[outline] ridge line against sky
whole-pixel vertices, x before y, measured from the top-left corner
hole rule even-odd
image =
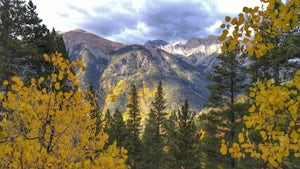
[[[142,44],[148,40],[152,40],[159,39],[171,42],[188,39],[196,37],[206,37],[209,35],[219,35],[220,31],[219,27],[224,20],[225,16],[235,16],[242,11],[243,6],[253,7],[254,6],[261,6],[259,0],[171,0],[87,0],[50,0],[32,0],[37,7],[37,12],[45,25],[50,29],[54,28],[58,31],[68,31],[76,29],[82,29],[107,39],[117,42],[128,44],[132,44],[137,43]]]

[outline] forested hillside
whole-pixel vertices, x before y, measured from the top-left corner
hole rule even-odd
[[[0,168],[94,168],[113,169],[117,168],[154,169],[242,168],[300,168],[300,93],[300,44],[299,19],[300,5],[299,0],[292,0],[284,2],[273,0],[263,0],[264,8],[256,7],[245,7],[237,17],[224,16],[224,22],[221,26],[223,32],[218,38],[218,45],[207,47],[207,43],[215,44],[216,37],[212,36],[204,40],[195,38],[183,43],[166,43],[162,41],[148,41],[147,45],[126,45],[98,38],[82,30],[68,32],[74,39],[67,41],[53,29],[49,31],[38,16],[35,5],[30,1],[14,0],[0,0]],[[202,50],[213,51],[211,57],[203,54]],[[190,54],[191,51],[198,51],[198,54]],[[87,81],[95,76],[96,81]],[[220,44],[221,49],[214,50]],[[86,45],[87,40],[92,44]]]

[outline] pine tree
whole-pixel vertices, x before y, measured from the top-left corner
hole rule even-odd
[[[128,133],[125,121],[124,122],[123,117],[121,113],[117,108],[113,116],[113,122],[111,124],[111,130],[115,131],[114,132],[114,134],[111,134],[110,137],[114,138],[114,139],[117,143],[117,147],[124,147],[124,146],[127,136]]]
[[[167,113],[164,111],[166,107],[166,102],[163,95],[163,90],[161,80],[158,85],[154,100],[152,103],[152,107],[151,107],[144,134],[143,136],[144,150],[145,151],[143,159],[145,164],[143,168],[154,168],[158,169],[163,168],[162,164],[164,163],[164,154],[163,150],[164,144],[163,139],[165,128],[164,130],[163,125],[165,122],[167,117]]]
[[[42,38],[44,35],[48,30],[44,24],[41,24],[42,21],[43,20],[38,17],[38,13],[36,11],[36,7],[31,0],[25,5],[24,17],[24,21],[26,24],[22,30],[21,34],[22,38],[25,42],[26,43],[32,43],[37,40]]]
[[[59,51],[63,54],[64,58],[68,58],[68,56],[62,37],[57,35],[55,31],[50,32],[45,25],[41,24],[42,20],[38,16],[36,12],[36,7],[31,0],[26,4],[26,2],[21,0],[9,1],[11,0],[0,0],[0,58],[1,62],[0,67],[1,72],[0,81],[9,77],[16,75],[30,79],[32,77],[38,77],[45,74],[40,74],[45,70],[49,70],[50,65],[45,62],[43,58],[43,54],[51,54]]]
[[[177,119],[176,111],[173,111],[170,116],[166,121],[165,126],[167,135],[166,136],[166,144],[164,148],[164,152],[166,153],[165,159],[166,158],[165,162],[166,168],[177,168],[177,160],[175,155],[176,151],[176,142],[177,136],[176,127]]]
[[[117,147],[122,148],[120,147],[125,147],[126,143],[127,136],[128,132],[127,131],[127,127],[125,122],[121,113],[117,108],[115,112],[115,113],[111,116],[109,111],[109,115],[105,115],[111,117],[106,118],[106,126],[104,127],[104,131],[109,135],[109,139],[107,145],[112,145],[115,141],[117,145]],[[107,122],[107,119],[108,121],[110,122]]]
[[[110,109],[107,109],[107,110],[104,116],[104,120],[105,124],[104,122],[104,128],[105,128],[109,129],[111,124],[113,120],[113,118],[111,114]]]
[[[1,69],[0,71],[1,73],[0,81],[2,81],[13,75],[17,68],[16,69],[15,65],[20,64],[20,57],[24,56],[21,46],[23,44],[21,40],[17,38],[21,35],[21,30],[24,26],[24,21],[23,23],[24,17],[25,5],[25,1],[18,0],[14,1],[8,0],[1,0],[0,3],[0,49]]]
[[[277,39],[272,38],[273,43],[277,45],[265,54],[264,57],[257,58],[254,56],[249,57],[251,61],[251,63],[247,69],[247,71],[250,75],[252,83],[263,82],[269,79],[273,79],[275,84],[278,85],[283,82],[292,79],[296,71],[300,67],[299,63],[295,62],[291,62],[291,59],[299,59],[299,56],[296,54],[299,53],[299,49],[295,48],[295,46],[299,46],[299,42],[295,41],[294,39],[298,35],[293,36],[293,35],[286,36],[287,35]],[[271,41],[270,38],[267,39]],[[299,34],[298,37],[299,39]]]
[[[137,90],[134,84],[132,87],[129,94],[129,101],[127,107],[128,107],[129,117],[127,121],[128,135],[128,139],[126,143],[127,144],[125,147],[128,151],[128,159],[127,161],[129,165],[130,165],[132,169],[137,169],[141,168],[140,166],[141,156],[142,144],[140,139],[139,136],[141,128],[141,115],[139,107]]]
[[[213,68],[214,72],[208,78],[214,83],[207,86],[210,91],[209,102],[209,106],[220,109],[219,111],[214,110],[211,112],[209,112],[207,116],[212,116],[210,117],[204,117],[204,119],[208,120],[212,118],[218,120],[219,124],[214,121],[209,121],[214,125],[218,126],[217,129],[222,131],[217,132],[225,133],[225,137],[232,141],[235,137],[237,128],[236,120],[241,118],[241,113],[235,110],[237,104],[236,97],[243,92],[245,77],[243,70],[242,64],[244,63],[244,57],[241,48],[237,48],[237,49],[231,52],[226,52],[219,55],[217,57],[221,62]],[[235,167],[236,163],[233,158],[230,163],[231,163],[231,167]],[[214,140],[218,140],[217,136],[212,133],[211,132],[211,136],[217,138]],[[207,149],[212,146],[206,146]],[[211,154],[211,152],[206,152]],[[213,142],[210,144],[214,144]],[[209,151],[209,149],[206,150]]]
[[[189,107],[188,100],[185,100],[185,101],[184,105],[182,105],[180,110],[177,111],[176,117],[177,121],[175,123],[176,125],[174,146],[172,151],[176,160],[175,167],[176,168],[196,169],[200,167],[200,159],[199,155],[200,153],[198,148],[197,150],[197,145],[198,145],[200,141],[200,137],[197,131],[194,121],[195,112],[191,111]]]

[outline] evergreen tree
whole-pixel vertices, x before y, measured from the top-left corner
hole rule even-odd
[[[166,168],[177,168],[177,162],[175,154],[176,152],[176,147],[175,145],[177,137],[176,128],[176,124],[178,117],[177,119],[176,111],[173,111],[170,116],[166,121],[165,126],[167,135],[166,136],[166,145],[164,148],[164,152],[166,153],[165,158],[166,158],[165,162]]]
[[[291,60],[300,58],[299,54],[300,50],[299,31],[299,27],[298,27],[291,30],[287,33],[280,36],[273,37],[268,34],[264,33],[262,35],[263,40],[264,38],[264,43],[270,43],[274,45],[272,49],[267,51],[263,56],[258,58],[254,55],[249,57],[252,62],[251,63],[247,70],[250,75],[252,83],[263,82],[269,79],[273,79],[275,84],[278,85],[284,81],[291,80],[294,76],[296,70],[300,68],[299,62],[292,62]],[[262,30],[269,28],[273,23],[263,22],[260,28]],[[277,7],[283,4],[283,2],[279,1],[275,3]]]
[[[129,101],[127,106],[129,115],[127,122],[128,134],[128,139],[126,142],[127,145],[125,147],[128,151],[128,159],[127,161],[129,165],[130,165],[132,169],[138,169],[142,167],[140,166],[141,156],[142,144],[139,136],[141,128],[141,115],[139,107],[137,90],[134,84],[132,87],[129,94]]]
[[[110,126],[113,120],[112,116],[109,109],[107,109],[104,115],[103,126],[105,132],[108,133],[110,129]]]
[[[176,159],[175,168],[196,169],[200,167],[200,159],[199,155],[200,153],[198,148],[197,147],[200,141],[200,137],[197,131],[194,121],[195,112],[191,111],[189,107],[188,100],[185,100],[185,104],[181,106],[181,109],[177,111],[176,118],[177,121],[175,122],[176,126],[175,135],[174,146],[172,151],[175,158]]]
[[[114,132],[114,133],[110,135],[117,143],[117,147],[124,147],[124,144],[126,140],[128,132],[127,129],[126,124],[121,113],[117,108],[113,116],[113,122],[111,124],[111,128]]]
[[[219,138],[218,138],[215,132],[219,132],[225,134],[224,138],[225,137],[232,142],[235,137],[237,130],[238,125],[236,123],[237,119],[240,119],[242,115],[240,111],[235,111],[237,103],[236,97],[243,92],[245,80],[245,76],[243,72],[242,64],[244,63],[244,57],[241,48],[237,48],[237,49],[231,52],[226,52],[219,55],[217,57],[221,62],[213,68],[214,72],[208,78],[214,83],[207,86],[210,91],[209,102],[209,107],[219,108],[217,112],[215,108],[212,112],[209,112],[207,116],[211,117],[204,117],[205,120],[217,120],[215,121],[209,121],[216,126],[217,131],[207,134],[213,134],[210,136],[215,137],[216,142]],[[207,154],[216,154],[210,152],[210,147],[215,146],[215,142],[208,142],[208,144],[212,144],[214,145],[205,146]],[[230,163],[231,168],[236,166],[236,162],[233,158]],[[203,129],[207,131],[207,128]]]
[[[235,103],[234,99],[238,95],[244,90],[245,75],[243,71],[244,55],[241,48],[239,48],[234,51],[223,53],[216,57],[220,60],[219,64],[214,67],[213,73],[208,76],[208,79],[214,83],[206,87],[210,90],[209,102],[209,106],[229,107]]]
[[[34,43],[34,41],[41,39],[48,30],[44,24],[41,24],[42,20],[42,19],[39,18],[37,13],[36,11],[36,7],[31,0],[25,5],[24,17],[24,21],[26,24],[22,30],[22,32],[20,32],[22,36],[22,39],[27,43]]]
[[[107,145],[112,145],[115,140],[117,144],[117,147],[122,148],[120,147],[125,147],[125,144],[127,136],[127,128],[125,122],[121,113],[117,108],[115,112],[112,117],[110,114],[110,112],[108,112],[110,117],[109,117],[106,119],[110,121],[106,124],[110,126],[105,126],[104,131],[109,135],[109,139]]]
[[[21,34],[21,30],[24,26],[24,12],[26,8],[24,7],[25,1],[19,0],[14,1],[8,0],[0,0],[0,51],[1,71],[0,69],[1,74],[0,81],[7,79],[16,71],[16,67],[13,65],[17,65],[23,55],[23,52],[21,47],[22,41],[18,39]]]
[[[12,1],[8,0],[0,0],[0,62],[1,60],[0,69],[0,82],[14,75],[25,77],[29,79],[33,76],[37,77],[48,73],[41,74],[44,70],[49,70],[50,65],[45,62],[43,58],[43,54],[51,54],[57,52],[63,53],[64,58],[68,58],[65,46],[62,37],[57,35],[55,31],[50,32],[45,25],[41,24],[42,20],[38,16],[36,12],[36,7],[31,0],[26,4],[26,2],[22,0],[16,0]]]
[[[158,85],[154,100],[152,103],[152,107],[151,107],[144,134],[143,136],[144,150],[145,151],[143,155],[144,164],[143,168],[150,168],[150,169],[154,168],[158,169],[163,168],[162,164],[164,163],[164,154],[163,149],[164,145],[163,138],[165,129],[163,127],[164,122],[165,124],[167,113],[164,111],[166,107],[166,102],[163,95],[163,90],[161,80]]]
[[[294,48],[293,44],[299,46],[299,42],[295,41],[292,37],[284,37],[283,39],[279,39],[275,40],[274,44],[278,44],[274,48],[268,51],[263,57],[257,58],[254,56],[248,57],[252,60],[247,70],[251,78],[251,82],[255,83],[259,82],[263,82],[268,79],[273,79],[276,85],[278,85],[284,81],[291,80],[294,74],[299,67],[299,63],[295,62],[291,62],[291,58],[292,59],[300,58],[298,54],[300,49]]]

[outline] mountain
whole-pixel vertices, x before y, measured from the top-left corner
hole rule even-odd
[[[218,37],[216,36],[211,35],[206,38],[194,38],[187,40],[183,41],[179,41],[163,46],[159,46],[159,48],[168,52],[172,54],[182,56],[184,61],[188,63],[198,67],[206,72],[208,72],[212,71],[213,66],[217,64],[218,62],[216,58],[217,55],[221,52],[220,49],[222,44],[218,41]]]
[[[181,59],[160,49],[148,46],[138,45],[130,45],[113,52],[112,57],[113,58],[101,76],[101,85],[105,91],[112,91],[112,94],[118,96],[117,102],[113,103],[109,100],[106,101],[112,104],[106,108],[112,109],[118,107],[122,109],[126,108],[123,105],[125,104],[127,91],[129,91],[131,84],[135,84],[139,91],[141,107],[143,112],[147,112],[154,94],[154,90],[159,81],[162,81],[163,86],[167,100],[169,110],[175,110],[179,104],[183,103],[185,99],[189,99],[190,103],[195,110],[200,110],[203,106],[207,99],[208,92],[205,86],[206,84],[206,75],[197,70],[197,68],[187,63]]]
[[[168,44],[169,43],[163,40],[150,40],[148,41],[143,45],[147,46],[151,46],[155,47],[164,46]]]
[[[77,72],[84,85],[88,86],[90,82],[97,89],[101,102],[104,106],[104,110],[108,108],[113,111],[116,107],[124,112],[126,111],[127,97],[128,91],[133,83],[137,86],[140,98],[141,109],[144,113],[148,113],[155,90],[156,85],[161,81],[164,89],[168,104],[168,112],[173,111],[187,99],[189,99],[191,108],[198,112],[202,109],[206,102],[209,93],[205,86],[209,83],[206,78],[210,66],[216,63],[215,55],[218,53],[220,45],[213,36],[206,38],[195,38],[185,41],[177,42],[168,44],[163,41],[149,41],[144,45],[127,45],[107,40],[82,30],[76,30],[68,32],[61,33],[66,45],[71,59],[82,59],[86,65],[88,71],[84,72]],[[112,98],[118,98],[112,102]]]

